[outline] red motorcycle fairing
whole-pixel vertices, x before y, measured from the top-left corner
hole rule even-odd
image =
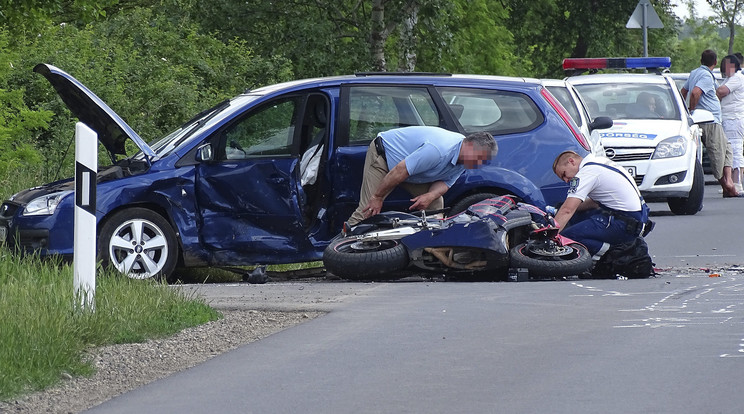
[[[574,240],[563,235],[559,234],[559,228],[554,226],[546,226],[534,230],[531,234],[531,238],[542,238],[553,239],[560,246],[567,246],[571,244],[578,244],[583,246],[582,244]]]

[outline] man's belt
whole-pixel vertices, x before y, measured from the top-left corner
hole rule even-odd
[[[376,150],[379,156],[386,160],[385,150],[382,142],[382,138],[378,135],[373,141]]]
[[[627,215],[614,211],[602,210],[602,213],[607,216],[612,217],[625,223],[625,231],[630,234],[636,236],[642,235],[643,236],[647,235],[653,228],[654,224],[652,221],[643,222],[636,219]]]

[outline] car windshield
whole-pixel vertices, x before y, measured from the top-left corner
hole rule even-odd
[[[604,83],[600,84],[580,84],[574,85],[581,95],[586,105],[591,118],[593,119],[599,116],[608,116],[614,120],[635,119],[681,119],[681,115],[672,90],[667,84],[621,83]]]
[[[209,120],[213,118],[230,106],[230,100],[225,100],[213,107],[198,114],[175,130],[163,137],[152,141],[147,145],[157,154],[157,158],[161,158],[169,154],[176,149],[182,144],[200,128],[207,124]],[[145,155],[140,150],[131,158],[138,159],[144,159]]]

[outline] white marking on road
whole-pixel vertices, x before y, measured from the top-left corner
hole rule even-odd
[[[693,255],[682,255],[672,256],[670,257],[681,258],[686,258],[705,257],[738,257],[738,255],[729,254],[729,255],[720,254],[718,255],[710,255],[697,254]]]
[[[725,309],[722,309],[718,310],[713,310],[710,312],[715,313],[733,313],[734,311],[729,310]]]

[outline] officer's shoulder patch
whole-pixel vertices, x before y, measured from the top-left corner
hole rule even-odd
[[[570,179],[569,183],[569,187],[568,192],[570,193],[574,193],[576,192],[579,185],[579,178],[577,177],[573,177],[575,178]]]

